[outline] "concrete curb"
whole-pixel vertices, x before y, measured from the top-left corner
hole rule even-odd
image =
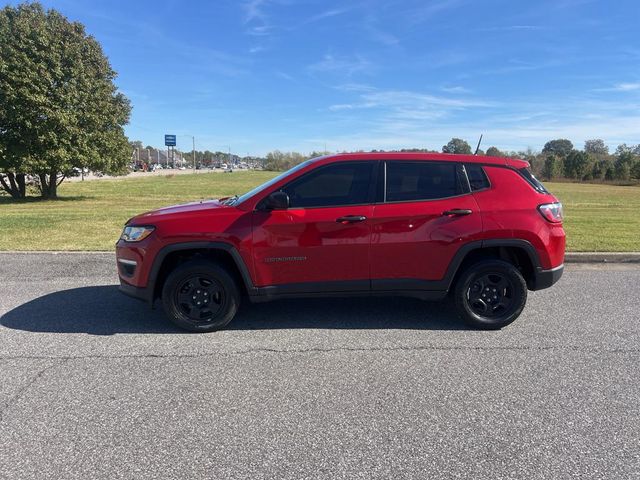
[[[565,263],[640,263],[640,252],[567,252],[565,255]]]

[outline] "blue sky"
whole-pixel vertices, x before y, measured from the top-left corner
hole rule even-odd
[[[587,138],[603,138],[612,149],[619,143],[640,143],[640,1],[555,0],[539,1],[499,0],[376,0],[362,1],[270,0],[108,1],[62,0],[43,3],[86,25],[88,32],[98,38],[118,74],[117,84],[133,103],[133,114],[126,134],[147,144],[162,146],[164,133],[177,133],[180,148],[190,149],[191,140],[185,135],[195,135],[197,149],[231,150],[240,154],[263,154],[273,149],[302,151],[323,150],[389,149],[417,147],[438,149],[454,135],[473,143],[484,132],[484,148],[493,145],[506,150],[541,149],[547,139],[567,137],[580,147]]]

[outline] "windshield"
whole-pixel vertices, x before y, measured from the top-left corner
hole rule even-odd
[[[300,170],[318,159],[314,158],[303,162],[280,174],[268,181],[258,186],[246,193],[240,196],[235,198],[232,204],[236,205],[241,203],[247,200],[258,193],[268,188],[276,183],[285,177],[295,172]]]

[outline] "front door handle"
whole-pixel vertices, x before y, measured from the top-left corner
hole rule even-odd
[[[346,215],[348,216],[343,216],[336,219],[336,222],[339,223],[345,224],[361,222],[365,220],[366,220],[367,216],[357,215]]]
[[[442,213],[442,216],[463,216],[468,215],[472,213],[472,210],[468,209],[450,209],[452,210],[447,210]]]

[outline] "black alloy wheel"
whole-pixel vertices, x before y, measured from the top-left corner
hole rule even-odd
[[[513,283],[507,276],[500,272],[494,272],[476,276],[467,290],[466,296],[469,307],[472,311],[481,316],[489,318],[495,318],[503,315],[510,310],[514,302],[514,288]]]
[[[175,291],[176,296],[175,301],[183,314],[196,323],[208,323],[214,318],[223,306],[224,298],[224,290],[218,281],[209,275],[203,274],[196,274],[185,279],[180,283]]]
[[[514,264],[501,260],[487,258],[469,266],[459,277],[454,288],[453,294],[458,314],[465,323],[474,327],[484,329],[499,329],[513,322],[522,312],[526,303],[527,295],[527,286],[522,274]]]
[[[234,317],[238,309],[240,301],[240,294],[237,284],[230,274],[221,266],[210,261],[202,259],[198,261],[194,259],[179,265],[169,274],[163,286],[162,293],[162,304],[168,318],[176,325],[187,330],[197,332],[209,332],[218,330],[226,326]]]

